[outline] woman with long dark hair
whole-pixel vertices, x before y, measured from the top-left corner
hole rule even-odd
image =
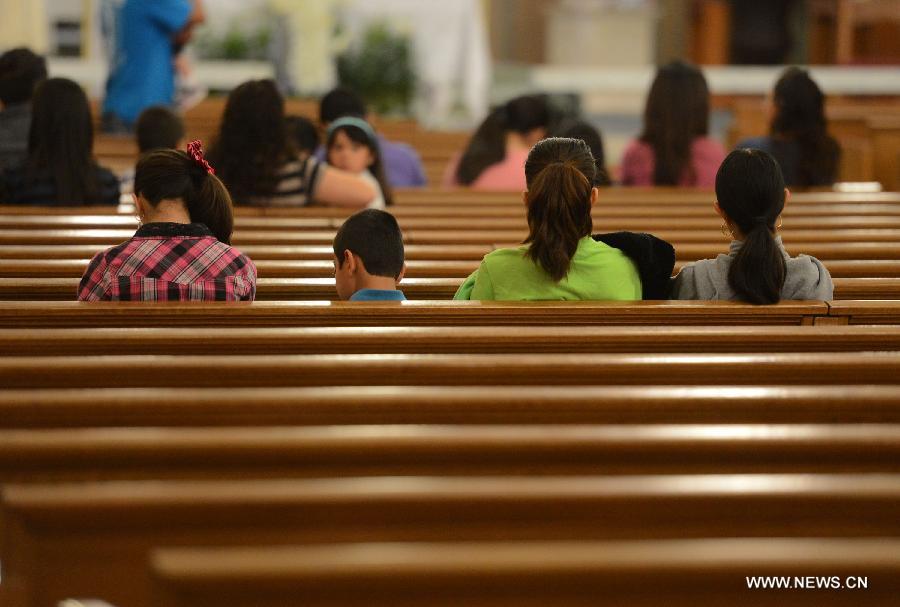
[[[696,66],[677,61],[659,68],[648,95],[645,107],[643,131],[638,139],[631,142],[625,151],[621,165],[621,180],[624,186],[679,186],[712,187],[716,171],[726,152],[718,142],[708,137],[709,109],[709,90],[703,74]]]
[[[738,148],[750,148],[763,150],[775,157],[781,168],[788,187],[812,187],[832,185],[837,179],[841,149],[837,141],[828,134],[824,106],[825,97],[821,90],[805,70],[793,67],[786,69],[776,84],[772,95],[773,111],[768,136],[744,140],[738,144]]]
[[[245,82],[232,91],[228,98],[218,136],[209,153],[210,160],[217,168],[218,174],[229,189],[237,204],[264,206],[302,206],[314,203],[337,206],[363,207],[377,195],[371,186],[359,177],[321,164],[308,154],[298,152],[287,133],[284,99],[272,79]]]
[[[77,83],[63,78],[52,78],[37,85],[32,104],[32,119],[29,134],[27,159],[23,165],[6,169],[0,178],[0,203],[9,204],[56,206],[118,205],[119,201],[119,181],[112,172],[99,166],[93,158],[93,127],[89,105],[86,95]]]
[[[536,95],[516,97],[494,109],[481,124],[471,138],[461,156],[450,163],[444,177],[443,185],[448,187],[463,186],[484,190],[523,190],[525,185],[524,163],[533,145],[545,137],[550,123],[550,113],[544,98]]]
[[[802,255],[793,258],[788,255],[777,232],[781,225],[781,215],[790,195],[777,162],[771,155],[761,150],[742,149],[731,152],[722,163],[716,178],[716,212],[724,219],[723,232],[731,236],[730,253],[720,255],[715,259],[702,260],[684,267],[674,280],[673,295],[674,299],[739,300],[756,304],[773,304],[783,299],[796,300],[825,300],[833,298],[833,284],[828,270],[814,257]]]
[[[529,234],[521,247],[498,249],[485,256],[480,266],[458,289],[454,299],[511,300],[640,300],[642,295],[641,281],[634,263],[620,250],[591,238],[592,226],[591,209],[598,199],[599,189],[594,186],[596,166],[589,149],[581,139],[549,138],[535,144],[524,165],[528,189],[524,193]]]

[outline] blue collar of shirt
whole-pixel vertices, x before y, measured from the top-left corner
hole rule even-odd
[[[349,301],[404,301],[406,299],[402,291],[398,290],[364,289],[362,289],[355,292],[349,299]]]

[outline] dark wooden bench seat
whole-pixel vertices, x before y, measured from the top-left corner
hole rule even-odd
[[[758,607],[891,605],[900,591],[900,540],[836,539],[731,538],[713,539],[582,542],[523,542],[385,543],[221,548],[174,548],[153,550],[151,561],[157,607],[296,607],[373,606],[408,607],[426,605],[445,607],[467,604],[513,607],[624,605],[644,607],[753,605]],[[835,576],[842,589],[747,589],[746,577],[763,575],[802,579],[812,576],[830,584]]]
[[[417,475],[452,476],[508,475],[513,476],[552,475],[834,472],[900,472],[900,424],[842,425],[656,425],[404,425],[368,425],[232,428],[113,428],[0,430],[0,483],[76,482],[96,479],[111,480],[282,478]]]
[[[35,357],[5,357],[0,360],[0,384],[8,388],[194,387],[255,387],[353,385],[649,385],[708,385],[849,384],[894,384],[900,372],[900,351],[885,352],[859,352],[699,354],[383,354],[307,355],[186,355],[182,356],[144,355]]]
[[[337,298],[333,278],[270,278],[262,277],[257,280],[256,300],[283,301],[329,301]],[[0,300],[19,301],[62,301],[75,299],[80,281],[77,277],[61,278],[0,278]],[[877,278],[851,277],[853,278],[834,278],[834,299],[900,299],[900,278]],[[463,280],[462,278],[414,278],[403,279],[400,287],[408,299],[423,300],[451,300]]]
[[[787,243],[787,250],[792,255],[805,254],[814,256],[826,262],[830,260],[845,261],[859,261],[863,260],[890,261],[900,260],[900,247],[890,243],[805,243],[797,246]],[[86,264],[102,247],[90,244],[58,245],[32,244],[28,245],[0,245],[0,260],[25,259],[82,260]],[[257,262],[272,260],[293,261],[332,261],[333,251],[331,245],[245,245],[240,250]],[[441,260],[452,261],[477,261],[499,245],[405,245],[406,259],[414,261]],[[727,251],[727,243],[721,242],[680,244],[675,252],[679,261],[686,262],[714,257]]]
[[[0,278],[40,278],[81,277],[91,259],[0,259]],[[314,260],[264,260],[254,260],[260,278],[325,278],[334,276],[334,267],[332,259]],[[900,260],[830,260],[825,264],[833,278],[900,278]],[[479,267],[480,260],[407,260],[406,278],[457,278],[461,280]],[[678,261],[675,266],[676,274],[688,261]]]
[[[570,477],[376,477],[332,479],[213,481],[148,481],[3,486],[2,502],[5,539],[2,555],[4,596],[9,604],[24,607],[54,605],[63,598],[91,596],[131,607],[150,606],[146,559],[153,547],[294,544],[306,542],[577,540],[733,537],[737,533],[745,537],[891,537],[900,534],[900,479],[890,474],[787,474],[783,475],[694,475]]]
[[[646,327],[557,326],[323,327],[234,327],[226,331],[211,327],[169,328],[58,328],[0,329],[0,356],[36,356],[146,354],[174,355],[231,353],[249,355],[274,354],[485,353],[670,352],[674,353],[753,352],[835,352],[900,350],[900,326],[864,326],[823,325],[819,326],[702,326],[698,327],[676,326]]]
[[[5,301],[0,300],[0,328],[50,327],[79,327],[218,326],[246,327],[259,326],[294,326],[301,327],[350,326],[491,325],[668,325],[675,324],[708,325],[724,324],[729,325],[793,325],[812,324],[816,318],[827,316],[829,307],[825,302],[805,301],[786,301],[773,306],[757,306],[732,302],[667,301],[663,302],[495,302],[413,301],[401,302],[259,301],[250,303],[226,304],[211,302],[171,302],[164,305],[148,302]]]
[[[77,428],[131,426],[240,426],[349,424],[546,424],[759,423],[900,423],[900,388],[896,385],[813,385],[714,386],[710,385],[670,386],[347,386],[276,388],[129,388],[0,390],[0,428]]]

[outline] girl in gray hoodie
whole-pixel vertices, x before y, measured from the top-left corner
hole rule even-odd
[[[728,254],[720,254],[714,259],[701,260],[684,267],[674,280],[672,298],[686,300],[737,300],[757,304],[772,304],[782,300],[827,300],[833,297],[833,283],[829,272],[819,260],[806,255],[791,258],[782,245],[781,237],[777,235],[781,213],[791,194],[786,188],[780,167],[770,154],[760,150],[740,149],[730,153],[721,164],[716,176],[716,212],[724,219],[723,229],[733,235]]]

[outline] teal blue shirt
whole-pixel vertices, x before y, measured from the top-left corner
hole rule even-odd
[[[349,299],[349,301],[404,301],[406,299],[402,291],[394,289],[390,290],[372,289],[362,289],[355,292]]]

